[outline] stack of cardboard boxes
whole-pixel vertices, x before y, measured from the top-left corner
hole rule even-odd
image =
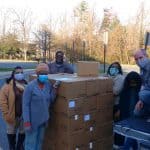
[[[62,81],[61,85],[58,92],[58,96],[53,106],[50,110],[51,119],[50,119],[48,127],[46,131],[43,147],[44,150],[86,150],[90,149],[97,150],[112,150],[113,141],[112,118],[113,103],[112,84],[112,80],[106,77],[99,77],[101,76],[93,77],[80,77],[76,75],[56,74],[58,75],[49,75],[49,80],[53,81],[58,80]]]

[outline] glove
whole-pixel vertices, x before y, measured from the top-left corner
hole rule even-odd
[[[59,88],[59,87],[61,83],[62,82],[57,80],[53,85],[53,86],[55,89]]]

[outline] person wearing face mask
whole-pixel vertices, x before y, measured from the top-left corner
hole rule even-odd
[[[140,69],[140,73],[142,80],[142,85],[141,89],[139,93],[139,100],[136,105],[135,108],[134,112],[136,116],[143,117],[149,117],[150,115],[150,59],[149,59],[147,54],[146,53],[145,49],[141,49],[137,51],[136,51],[134,55],[134,60],[135,58],[136,63],[139,67]]]
[[[64,60],[64,53],[63,52],[59,50],[58,52],[57,50],[55,57],[55,61],[48,64],[49,68],[49,72],[50,74],[65,73],[73,74],[74,73],[73,69],[70,64],[69,64],[65,61]]]
[[[26,136],[25,141],[25,150],[41,150],[43,138],[44,138],[44,133],[47,122],[49,118],[49,107],[54,101],[56,96],[57,90],[57,89],[59,86],[60,82],[58,81],[56,81],[54,85],[48,80],[48,76],[49,70],[48,65],[44,63],[40,63],[36,68],[37,79],[32,80],[25,89],[23,96],[23,115],[25,131]]]
[[[136,51],[134,55],[134,58],[136,63],[139,67],[140,71],[140,78],[141,82],[139,87],[138,88],[137,94],[135,98],[136,101],[133,101],[133,94],[129,95],[132,91],[133,90],[128,87],[127,88],[128,92],[124,93],[124,95],[122,95],[122,104],[119,104],[123,106],[122,107],[123,113],[121,114],[122,118],[126,119],[128,117],[136,117],[149,118],[150,116],[150,61],[147,54],[146,53],[145,49],[141,49],[137,51]],[[138,148],[138,142],[134,139],[127,137],[125,139],[124,145],[120,148],[123,150],[128,150],[132,148],[133,150],[137,150]],[[129,109],[125,109],[125,106],[129,101],[133,102],[129,105]],[[130,107],[132,103],[132,105],[133,110],[134,111],[129,111],[132,110]],[[133,113],[129,115],[130,112]],[[133,79],[135,80],[135,76]],[[127,100],[128,98],[128,101],[124,101]],[[138,103],[135,103],[136,102]]]
[[[124,77],[122,69],[120,64],[118,63],[120,62],[114,62],[108,67],[107,74],[107,75],[113,79],[113,87],[114,101],[113,116],[113,118],[115,122],[119,120],[120,114],[119,106],[120,94],[123,88],[124,80],[125,77]],[[124,139],[123,137],[117,134],[115,134],[114,137],[114,143],[115,145],[119,145],[119,146],[123,145]]]
[[[0,92],[0,108],[2,112],[4,120],[5,120],[7,127],[7,136],[10,150],[24,150],[24,141],[25,137],[23,124],[22,113],[22,97],[24,89],[27,84],[27,81],[24,79],[23,68],[19,66],[16,66],[12,72],[11,77],[8,79],[7,79],[6,83],[2,88]],[[16,137],[16,136],[18,132],[18,137]],[[17,142],[16,140],[17,138]]]
[[[118,117],[118,113],[119,113],[118,111],[119,97],[120,99],[119,95],[123,88],[124,78],[125,78],[123,74],[121,66],[118,62],[115,62],[113,63],[109,66],[107,71],[107,75],[113,79],[113,86],[114,102],[114,119]]]

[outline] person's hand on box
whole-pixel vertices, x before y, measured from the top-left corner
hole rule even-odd
[[[56,94],[58,93],[58,89],[61,83],[62,82],[57,80],[53,85],[54,90],[55,88]]]
[[[58,89],[61,83],[61,81],[57,80],[53,85],[54,88],[57,89]]]

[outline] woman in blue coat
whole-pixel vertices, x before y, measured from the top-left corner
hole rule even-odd
[[[46,124],[49,118],[49,106],[54,102],[56,95],[56,90],[57,86],[52,85],[48,79],[48,75],[49,69],[47,64],[42,63],[38,65],[36,69],[37,79],[35,79],[29,83],[24,92],[23,97],[23,115],[25,130],[26,135],[25,144],[25,150],[41,150]]]

